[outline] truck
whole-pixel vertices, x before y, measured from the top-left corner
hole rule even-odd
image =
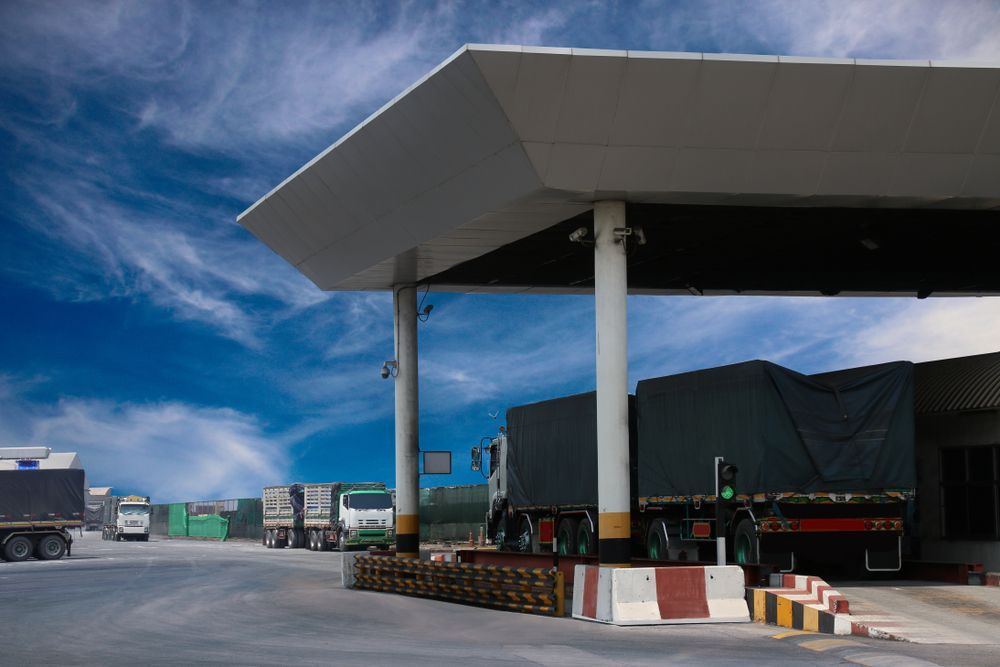
[[[150,521],[150,500],[148,496],[129,495],[125,496],[111,496],[104,501],[104,525],[101,539],[116,541],[126,541],[130,540],[149,541]]]
[[[70,555],[73,541],[68,529],[83,527],[85,504],[84,498],[85,472],[81,469],[24,469],[20,470],[0,470],[0,557],[11,562],[23,561],[33,556],[42,560],[57,560]]]
[[[629,397],[631,536],[633,556],[661,560],[714,560],[717,537],[726,537],[729,559],[741,564],[769,563],[791,572],[804,558],[813,562],[862,563],[868,571],[893,571],[901,568],[903,531],[916,484],[912,363],[898,362],[809,376],[761,360],[639,381],[634,395]],[[522,551],[551,550],[553,539],[560,553],[593,554],[598,546],[596,392],[510,408],[497,436],[483,439],[471,452],[475,470],[487,455],[490,502],[486,518],[490,538],[499,549]],[[736,468],[733,497],[722,503],[721,521],[716,523],[716,456]]]
[[[344,551],[371,546],[387,549],[394,539],[394,507],[392,497],[385,484],[380,482],[332,482],[326,483],[268,486],[263,489],[264,528],[263,545],[268,548],[308,548],[315,551],[325,551],[335,548]]]

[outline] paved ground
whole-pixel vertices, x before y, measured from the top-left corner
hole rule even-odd
[[[569,620],[524,615],[377,593],[341,589],[338,554],[266,549],[257,544],[168,540],[145,543],[109,543],[92,533],[76,544],[72,558],[51,562],[0,563],[0,661],[3,665],[242,664],[254,665],[369,664],[467,665],[492,664],[590,665],[743,665],[748,664],[995,665],[998,646],[926,645],[792,633],[757,624],[618,628]]]
[[[856,582],[836,583],[835,587],[849,600],[852,615],[903,639],[920,643],[981,644],[1000,644],[1000,587],[940,585],[924,582],[898,581],[894,582],[860,583]]]

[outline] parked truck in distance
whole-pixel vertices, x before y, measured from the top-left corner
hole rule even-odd
[[[85,504],[84,495],[85,475],[83,469],[26,469],[22,470],[0,470],[0,556],[7,561],[23,561],[33,556],[43,560],[56,560],[70,554],[73,541],[68,529],[83,527]]]
[[[105,500],[104,510],[105,514],[102,539],[106,540],[121,541],[129,540],[148,541],[150,526],[150,500],[148,496],[129,495],[127,496],[111,496]]]
[[[738,467],[731,498],[722,504],[729,558],[740,564],[767,562],[791,571],[801,559],[863,565],[869,570],[899,570],[906,509],[916,487],[912,363],[898,362],[807,377],[763,360],[640,381],[630,403],[631,542],[634,556],[674,560],[714,560],[716,529],[715,456]],[[489,534],[499,549],[527,551],[550,550],[554,538],[561,553],[596,554],[598,536],[596,394],[592,392],[508,409],[505,428],[489,443]],[[482,445],[472,450],[475,468],[484,462]]]
[[[324,551],[334,548],[344,551],[359,547],[376,546],[385,550],[394,541],[394,514],[392,498],[384,483],[376,482],[355,483],[333,482],[316,484],[296,484],[265,487],[263,491],[264,527],[263,544],[268,548],[308,548],[315,551]]]

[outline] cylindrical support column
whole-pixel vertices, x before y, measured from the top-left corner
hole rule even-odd
[[[598,507],[599,514],[598,537],[599,565],[626,567],[630,564],[631,545],[627,340],[627,278],[624,230],[626,224],[625,203],[621,201],[600,201],[594,207],[597,418]]]
[[[395,404],[396,554],[401,557],[419,558],[419,478],[418,461],[419,443],[418,420],[418,364],[416,287],[412,286],[394,286],[394,333],[396,353]]]

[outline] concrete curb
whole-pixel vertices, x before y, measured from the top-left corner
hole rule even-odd
[[[985,573],[984,581],[983,583],[988,586],[1000,586],[1000,573],[996,572]]]
[[[853,631],[847,599],[823,580],[816,577],[773,574],[770,582],[781,587],[774,588],[746,588],[746,598],[754,621],[792,629],[838,635],[850,635]]]

